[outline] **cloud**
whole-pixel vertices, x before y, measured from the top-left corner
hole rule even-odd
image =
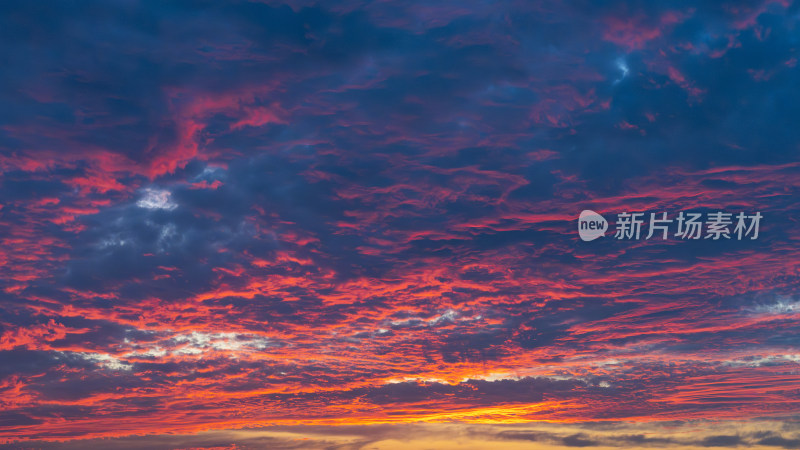
[[[141,199],[135,204],[141,208],[150,209],[161,209],[170,210],[175,209],[178,205],[172,202],[170,192],[165,190],[160,190],[148,188],[144,190],[144,193]]]
[[[0,81],[0,356],[0,440],[40,446],[104,447],[106,437],[123,447],[305,446],[356,448],[370,445],[447,447],[463,431],[480,446],[542,444],[564,447],[793,446],[797,438],[789,428],[797,409],[798,182],[797,6],[782,1],[663,4],[648,2],[467,2],[244,2],[165,5],[91,1],[73,6],[12,2],[0,6],[0,53],[7,66]],[[611,219],[619,212],[762,212],[764,219],[758,240],[578,240],[574,221],[585,208]],[[653,423],[711,420],[724,424],[676,434]],[[449,422],[436,431],[416,422]]]

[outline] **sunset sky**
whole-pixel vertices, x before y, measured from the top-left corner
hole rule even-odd
[[[800,5],[788,0],[706,2],[469,0],[379,1],[45,1],[11,0],[0,6],[0,448],[132,449],[211,448],[451,449],[800,448]],[[731,238],[682,239],[674,221],[667,237],[646,239],[651,213],[691,214],[731,213]],[[587,243],[578,236],[578,215],[593,210],[610,222],[606,235]],[[617,239],[618,213],[644,213],[640,239]],[[737,214],[761,215],[759,234],[737,239],[733,231]]]

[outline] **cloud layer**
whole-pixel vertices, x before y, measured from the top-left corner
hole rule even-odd
[[[692,3],[515,1],[347,2],[85,2],[78,6],[13,1],[2,5],[0,52],[7,66],[0,74],[0,296],[0,441],[65,440],[251,427],[403,424],[417,421],[508,424],[537,422],[626,423],[720,419],[788,424],[799,411],[800,252],[798,227],[800,87],[797,83],[798,7],[790,1]],[[576,217],[586,208],[613,218],[619,212],[759,212],[764,216],[758,240],[579,240]],[[632,434],[613,445],[647,444],[793,447],[800,437],[794,427],[689,437]],[[612,445],[591,431],[491,430],[491,437],[568,446]]]

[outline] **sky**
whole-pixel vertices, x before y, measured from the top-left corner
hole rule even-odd
[[[800,6],[789,0],[680,2],[559,0],[293,1],[11,1],[0,3],[0,376],[0,448],[328,448],[332,449],[499,448],[722,448],[791,449],[800,447],[800,72],[798,65]],[[584,242],[579,231],[579,215],[588,209],[608,220],[606,235]],[[697,240],[677,236],[679,214],[699,214],[705,227]],[[642,236],[618,234],[625,213],[642,213]],[[714,213],[730,214],[729,236],[707,234]],[[647,239],[648,229],[663,212],[671,225]],[[739,213],[749,220],[743,237],[734,233]]]

